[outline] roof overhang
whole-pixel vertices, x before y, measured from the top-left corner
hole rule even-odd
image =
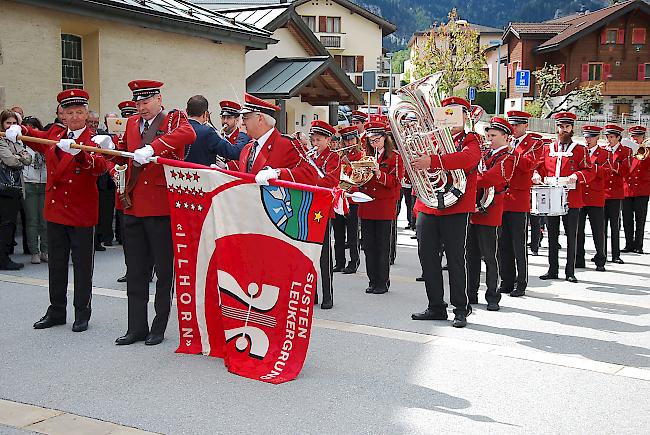
[[[215,42],[227,42],[241,44],[251,48],[260,49],[266,49],[269,44],[277,43],[276,39],[270,38],[270,33],[251,26],[240,24],[237,29],[229,27],[203,23],[151,10],[147,10],[126,4],[119,4],[113,1],[107,0],[14,0],[20,3],[56,10],[73,15],[80,15],[103,20],[108,20],[128,25],[181,34],[211,40]]]
[[[395,32],[397,29],[396,25],[360,6],[348,0],[333,0],[333,1],[355,13],[377,24],[381,27],[383,37],[387,36]],[[294,8],[312,0],[294,0],[292,3]]]

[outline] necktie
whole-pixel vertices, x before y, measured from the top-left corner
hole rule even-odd
[[[74,139],[74,133],[71,131],[69,131],[67,137],[69,139]]]
[[[255,158],[255,152],[258,146],[259,145],[257,141],[255,141],[252,146],[249,153],[247,161],[246,172],[249,173],[251,172]]]
[[[145,120],[142,133],[141,136],[145,136],[144,135],[148,130],[150,125],[148,121],[146,120]]]

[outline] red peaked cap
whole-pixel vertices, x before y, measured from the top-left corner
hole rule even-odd
[[[57,100],[61,107],[64,108],[75,106],[84,105],[88,104],[89,94],[85,90],[81,89],[69,89],[59,93],[57,96]]]
[[[343,140],[351,139],[357,137],[359,137],[359,131],[357,126],[348,126],[339,130],[339,134]]]
[[[489,124],[486,128],[486,130],[495,129],[507,134],[508,135],[512,134],[512,125],[505,119],[501,117],[492,117]]]
[[[368,120],[368,115],[362,111],[356,110],[352,112],[351,116],[351,120],[356,121],[360,121],[364,122]]]
[[[364,123],[364,128],[368,136],[381,135],[385,135],[386,131],[386,123],[378,121],[373,121]]]
[[[160,94],[160,89],[164,84],[163,82],[151,80],[134,80],[128,83],[128,85],[131,90],[133,94],[133,101],[137,101],[147,99],[159,94]]]
[[[629,128],[629,131],[631,135],[645,135],[647,131],[647,128],[643,126],[639,125],[637,125]]]
[[[240,110],[240,114],[251,113],[255,112],[267,114],[271,116],[275,116],[275,113],[282,109],[278,106],[273,104],[252,95],[248,93],[245,93],[245,102],[243,108]]]
[[[220,102],[221,111],[220,115],[225,116],[239,116],[242,106],[236,102],[231,101],[227,100],[224,100]]]
[[[464,110],[469,112],[471,108],[471,107],[470,103],[466,100],[462,98],[454,96],[443,99],[441,102],[441,106],[443,107],[451,105],[457,105],[461,106]]]
[[[523,111],[518,111],[514,110],[512,111],[508,111],[507,114],[507,118],[510,123],[510,124],[514,125],[515,124],[526,124],[528,123],[528,119],[532,116],[530,113]]]
[[[624,130],[625,129],[615,124],[608,124],[606,125],[605,125],[603,130],[605,135],[610,134],[614,134],[620,136],[622,136],[622,134]]]
[[[310,134],[319,134],[324,136],[329,137],[333,136],[336,132],[335,128],[328,123],[321,120],[315,120],[311,122]]]
[[[555,113],[554,118],[557,124],[568,124],[572,125],[574,124],[577,117],[576,115],[570,112],[560,112],[556,114]]]
[[[129,101],[124,101],[118,104],[118,108],[121,112],[122,117],[127,117],[137,113],[136,105],[134,101],[133,101],[127,100]]]
[[[584,137],[599,137],[602,130],[602,127],[594,125],[586,125],[582,127]]]

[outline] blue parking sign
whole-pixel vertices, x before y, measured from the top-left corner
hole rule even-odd
[[[476,88],[474,87],[469,87],[468,92],[468,97],[470,101],[475,100],[476,98]]]
[[[515,88],[516,92],[521,93],[528,93],[530,90],[530,70],[517,70],[515,76]]]

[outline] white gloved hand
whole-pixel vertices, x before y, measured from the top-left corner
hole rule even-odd
[[[149,159],[154,155],[154,150],[150,145],[146,145],[134,151],[134,160],[141,165],[149,163]]]
[[[542,184],[542,179],[538,172],[534,172],[532,178],[533,185],[534,184]]]
[[[75,143],[76,142],[72,139],[60,139],[58,143],[57,142],[57,147],[58,147],[63,151],[74,156],[78,154],[82,150],[75,148],[71,148],[71,145]]]
[[[12,125],[5,131],[5,135],[6,139],[10,141],[15,143],[17,141],[17,137],[18,135],[22,135],[22,128],[18,125]]]
[[[97,135],[91,138],[91,140],[100,148],[104,149],[113,150],[115,149],[115,145],[113,141],[112,140],[111,136],[107,135]]]
[[[227,167],[226,163],[220,160],[216,160],[216,163],[211,164],[210,167],[214,169],[227,169]]]
[[[255,180],[258,185],[269,185],[269,180],[273,179],[277,179],[279,176],[279,171],[275,169],[271,168],[267,168],[260,170],[256,176],[255,175]]]

